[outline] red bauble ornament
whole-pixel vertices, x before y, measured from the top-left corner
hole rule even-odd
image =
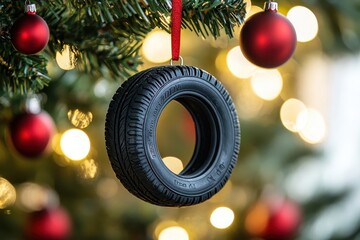
[[[285,240],[289,239],[293,239],[294,235],[295,235],[300,224],[300,211],[298,206],[294,203],[288,200],[286,200],[277,203],[269,204],[270,213],[270,217],[266,228],[262,236],[266,239],[272,240],[281,239]]]
[[[297,39],[295,29],[289,20],[285,17],[277,12],[277,2],[269,2],[265,3],[265,11],[257,13],[250,17],[243,25],[240,35],[240,47],[245,57],[251,62],[259,67],[268,68],[275,68],[286,62],[292,55],[296,47]]]
[[[56,240],[64,240],[69,238],[72,228],[71,224],[71,220],[67,212],[62,208],[56,208],[54,209],[46,209],[39,211],[31,213],[27,221],[25,228],[25,235],[26,239],[37,240],[49,240],[47,239]]]
[[[16,116],[11,122],[9,128],[10,141],[17,152],[21,155],[27,158],[36,158],[44,154],[47,149],[54,132],[55,127],[52,118],[44,111],[37,114],[31,113],[24,113]]]
[[[24,54],[35,54],[39,52],[45,48],[49,40],[50,31],[47,24],[44,19],[37,15],[36,14],[35,4],[31,4],[27,6],[27,11],[25,15],[16,20],[12,27],[10,31],[11,37],[11,41],[14,47],[20,52]]]
[[[301,212],[299,206],[295,203],[288,199],[276,198],[274,199],[269,199],[262,201],[258,202],[249,212],[246,220],[247,222],[246,228],[251,235],[262,238],[266,240],[289,240],[293,239],[296,234],[301,222]]]

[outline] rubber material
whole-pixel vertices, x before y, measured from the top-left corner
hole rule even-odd
[[[108,155],[114,171],[121,182],[132,194],[150,203],[162,206],[187,206],[197,204],[208,199],[220,190],[226,183],[237,161],[240,145],[240,126],[234,105],[227,91],[213,76],[204,71],[194,67],[184,66],[164,66],[152,68],[137,74],[127,80],[116,92],[109,106],[105,126],[105,136]],[[179,101],[190,113],[195,122],[196,134],[196,141],[193,155],[189,163],[179,175],[175,174],[168,169],[163,162],[156,143],[156,129],[158,120],[165,106],[172,100]]]

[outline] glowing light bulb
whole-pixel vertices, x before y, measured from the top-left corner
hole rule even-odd
[[[269,101],[274,99],[279,96],[283,86],[283,82],[282,77],[280,73],[277,69],[258,69],[252,77],[251,80],[251,86],[255,94],[262,99]]]
[[[229,69],[231,73],[235,76],[239,78],[247,78],[251,77],[254,73],[257,67],[246,59],[242,52],[241,51],[239,46],[232,48],[228,53],[226,58],[226,62]]]
[[[234,213],[230,208],[224,207],[219,207],[213,211],[210,217],[210,221],[212,225],[216,228],[221,229],[225,229],[227,228],[233,223],[234,219]]]
[[[306,142],[311,144],[315,144],[320,143],[324,140],[326,133],[326,126],[325,121],[321,113],[314,109],[308,109],[308,111],[307,122],[305,126],[299,133],[301,138]]]
[[[70,70],[75,68],[76,59],[75,55],[71,50],[69,45],[64,45],[64,50],[63,48],[62,52],[56,52],[56,61],[59,67],[64,70]]]
[[[298,132],[304,128],[307,122],[307,108],[304,103],[299,100],[295,99],[289,99],[285,102],[284,102],[281,108],[280,113],[280,117],[283,125],[289,130],[293,132]]]
[[[189,236],[186,230],[183,228],[179,226],[174,226],[163,229],[161,232],[160,232],[158,240],[189,240]]]
[[[60,146],[63,153],[66,157],[72,160],[76,161],[84,159],[88,154],[90,150],[90,141],[88,136],[84,131],[77,129],[70,129],[68,130],[62,134],[60,142]]]
[[[146,36],[146,37],[143,44],[142,49],[143,54],[145,58],[151,62],[156,63],[161,63],[170,60],[171,56],[171,35],[168,33],[162,30],[156,30],[151,32]]]
[[[4,209],[14,204],[14,203],[16,199],[16,191],[13,185],[8,181],[4,178],[1,178],[0,176],[0,209]]]
[[[164,158],[163,157],[163,161],[167,168],[171,171],[176,174],[179,174],[184,168],[183,164],[181,160],[175,157],[169,156]]]
[[[301,6],[296,6],[292,8],[291,8],[287,14],[287,18],[290,20],[294,27],[297,35],[297,40],[300,42],[306,42],[310,41],[315,38],[318,32],[318,22],[316,17],[314,13],[309,9],[305,7]]]

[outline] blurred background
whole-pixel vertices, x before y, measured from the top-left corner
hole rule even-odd
[[[295,53],[287,63],[275,69],[264,69],[257,67],[246,60],[239,47],[240,25],[233,39],[226,37],[204,39],[187,30],[182,31],[181,54],[186,65],[196,66],[209,72],[225,85],[236,105],[241,125],[241,147],[237,165],[225,187],[211,199],[199,205],[183,208],[167,208],[150,205],[131,195],[118,181],[109,163],[104,142],[104,121],[109,103],[121,82],[103,78],[94,79],[74,69],[73,53],[68,48],[49,61],[48,70],[52,80],[49,86],[26,100],[27,108],[37,108],[42,105],[41,119],[50,124],[47,132],[55,132],[49,147],[37,159],[21,156],[21,143],[11,142],[9,136],[20,127],[10,121],[16,110],[6,97],[0,97],[0,215],[0,239],[36,238],[43,239],[118,239],[141,240],[148,239],[171,240],[307,239],[325,240],[330,239],[360,239],[360,122],[358,106],[360,99],[360,29],[360,4],[357,0],[347,1],[279,1],[279,12],[288,17],[295,27],[298,41]],[[157,127],[158,147],[165,162],[172,171],[179,172],[190,159],[195,143],[194,124],[188,112],[179,103],[171,102],[164,111]],[[137,69],[140,71],[154,66],[168,64],[171,57],[170,35],[163,30],[155,29],[145,37],[141,51],[143,64]],[[263,9],[263,1],[247,1],[247,18]],[[23,115],[23,126],[37,127],[28,123]]]

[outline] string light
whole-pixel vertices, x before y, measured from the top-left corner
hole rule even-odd
[[[16,199],[16,191],[14,187],[9,181],[4,178],[0,177],[0,209],[4,209],[14,204],[14,203]]]
[[[244,55],[242,53],[239,46],[236,47],[232,48],[228,53],[226,59],[226,61],[228,68],[233,75],[239,78],[247,78],[251,77],[254,73],[257,67],[246,59]]]
[[[171,171],[176,174],[179,174],[184,168],[183,164],[181,160],[175,157],[169,156],[162,159],[167,168]]]
[[[294,6],[296,7],[291,8],[287,14],[287,18],[290,20],[294,27],[297,35],[297,40],[300,42],[306,42],[310,41],[316,37],[318,32],[318,22],[316,17],[314,13],[309,9],[305,7],[301,6]]]
[[[274,99],[280,95],[283,86],[283,82],[282,77],[280,73],[277,69],[261,69],[259,68],[252,77],[251,80],[251,86],[255,94],[262,99],[269,101]]]
[[[233,223],[234,219],[234,213],[230,208],[224,207],[218,207],[220,208],[216,208],[212,213],[210,217],[210,221],[212,225],[216,228],[221,229],[225,229],[227,228]]]
[[[290,131],[294,132],[298,132],[304,128],[307,122],[307,108],[304,103],[297,99],[288,99],[288,100],[284,102],[281,108],[280,113],[280,117],[283,125]]]
[[[64,70],[71,70],[75,68],[75,55],[71,50],[69,45],[64,45],[62,52],[56,52],[56,61],[59,67]]]
[[[149,61],[155,63],[162,63],[171,59],[171,35],[168,33],[162,30],[156,30],[151,32],[146,36],[142,48],[143,56]]]
[[[70,129],[68,130],[62,134],[60,142],[60,146],[63,153],[66,157],[72,160],[76,161],[84,159],[88,154],[90,150],[90,141],[88,135],[83,131],[79,129]]]

